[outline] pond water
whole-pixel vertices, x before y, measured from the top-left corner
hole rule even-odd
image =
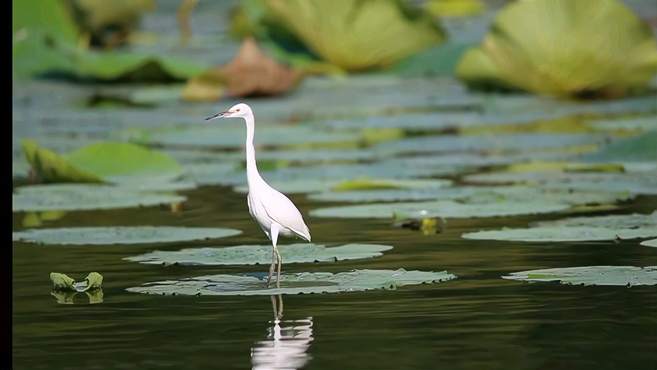
[[[205,126],[203,118],[236,102],[229,99],[213,103],[190,103],[179,100],[182,85],[99,84],[37,79],[13,84],[13,230],[94,226],[187,226],[236,229],[243,233],[215,240],[109,245],[92,242],[105,238],[89,235],[89,245],[39,245],[14,240],[12,244],[13,364],[16,369],[459,369],[610,369],[657,370],[657,286],[583,286],[506,280],[502,276],[526,270],[583,266],[657,266],[657,249],[639,244],[645,239],[568,242],[527,242],[465,239],[463,234],[506,228],[528,228],[534,223],[583,216],[650,214],[657,210],[657,78],[645,95],[610,101],[565,101],[520,94],[479,93],[468,90],[451,75],[401,77],[388,73],[351,76],[345,79],[309,78],[283,99],[245,99],[255,110],[257,154],[262,175],[294,201],[310,228],[313,243],[332,247],[351,243],[393,245],[379,257],[331,262],[283,264],[284,273],[317,272],[339,273],[359,269],[445,271],[458,277],[450,281],[362,292],[268,296],[146,295],[127,290],[147,283],[218,274],[265,274],[269,266],[192,266],[144,264],[125,259],[158,250],[269,244],[247,211],[242,145],[245,136],[242,123],[234,120]],[[133,141],[167,153],[180,162],[186,182],[171,183],[155,178],[126,181],[121,189],[26,187],[28,166],[20,142],[27,137],[58,153],[66,153],[97,141]],[[200,2],[192,18],[195,36],[187,48],[179,47],[175,12],[180,1],[158,1],[158,10],[143,18],[142,31],[159,36],[159,42],[132,45],[135,50],[191,58],[213,65],[229,62],[239,45],[225,34],[231,2]],[[79,281],[94,270],[104,276],[102,291],[71,293],[53,292],[48,274],[59,271]],[[492,18],[490,13],[467,22],[453,20],[445,23],[453,40],[467,44],[479,42]],[[438,232],[424,232],[398,226],[392,215],[421,222],[426,217],[446,217]],[[134,194],[134,188],[157,189],[176,194],[147,194],[150,202],[164,205],[98,210],[103,207],[146,202],[146,195]],[[657,237],[657,213],[647,233]],[[654,10],[647,2],[629,1],[640,9]],[[166,204],[187,197],[182,207]],[[300,241],[281,239],[281,245]]]
[[[315,243],[338,244],[355,242],[389,244],[395,247],[378,258],[330,263],[284,265],[284,272],[319,271],[338,272],[364,268],[447,271],[457,275],[458,279],[433,285],[410,286],[392,290],[336,294],[283,296],[283,316],[277,328],[270,297],[153,296],[127,292],[126,288],[152,281],[221,273],[265,272],[266,267],[218,267],[142,265],[122,259],[156,249],[173,250],[193,246],[222,246],[265,243],[265,236],[249,218],[244,195],[223,187],[208,187],[186,192],[189,198],[182,213],[173,213],[166,207],[69,213],[46,226],[153,225],[221,226],[244,230],[242,235],[210,241],[124,246],[37,246],[15,242],[13,250],[13,358],[15,369],[120,369],[170,368],[187,369],[306,368],[310,369],[365,368],[394,369],[547,369],[654,369],[656,363],[657,321],[657,290],[652,286],[619,287],[531,284],[500,279],[501,275],[520,270],[587,265],[657,265],[657,253],[635,241],[525,244],[510,242],[463,240],[460,234],[485,228],[521,227],[536,219],[528,217],[450,220],[443,233],[426,236],[416,231],[391,227],[390,221],[307,218]],[[54,270],[80,279],[93,270],[104,274],[102,303],[92,304],[83,292],[75,296],[73,304],[58,304],[47,276]],[[648,213],[657,208],[657,197],[642,197],[623,205],[617,213],[633,212]],[[304,214],[318,205],[296,195],[292,198]],[[14,229],[21,229],[22,214],[15,214]]]

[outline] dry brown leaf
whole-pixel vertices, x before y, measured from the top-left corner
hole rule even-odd
[[[214,101],[219,99],[223,94],[234,97],[271,96],[285,93],[294,88],[304,75],[300,72],[278,63],[263,53],[252,38],[248,38],[243,42],[237,55],[230,63],[220,67],[216,67],[196,77],[189,80],[182,94],[184,99],[198,101]]]

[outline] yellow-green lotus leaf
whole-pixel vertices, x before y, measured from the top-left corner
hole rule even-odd
[[[428,47],[441,43],[445,38],[444,33],[431,17],[425,12],[419,9],[408,9],[399,1],[363,0],[359,1],[347,0],[265,0],[268,13],[298,38],[311,50],[323,59],[348,71],[357,71],[385,67]]]
[[[597,96],[616,97],[645,87],[657,71],[657,44],[651,30],[629,9],[618,0],[525,0],[511,3],[499,12],[490,30],[479,47],[465,54],[457,68],[457,76],[471,85],[494,84],[501,87],[525,90],[539,94],[558,96]]]

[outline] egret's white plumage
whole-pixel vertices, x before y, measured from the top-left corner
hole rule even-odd
[[[243,118],[246,124],[246,149],[247,179],[249,192],[247,198],[247,202],[250,214],[271,241],[273,249],[272,254],[272,260],[268,280],[268,285],[271,280],[275,265],[278,264],[277,285],[279,287],[280,273],[282,259],[277,248],[278,235],[289,236],[297,236],[307,241],[311,240],[310,232],[303,219],[302,215],[289,198],[272,187],[262,178],[257,169],[255,157],[255,150],[253,144],[255,127],[254,116],[250,107],[246,104],[241,103],[232,107],[227,111],[218,113],[205,119],[210,120],[217,118]]]

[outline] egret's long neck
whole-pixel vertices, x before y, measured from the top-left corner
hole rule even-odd
[[[258,172],[257,167],[255,156],[255,151],[253,143],[255,130],[254,123],[254,119],[253,115],[248,115],[250,116],[245,117],[246,127],[246,154],[247,176],[247,180],[250,187],[253,184],[257,181],[262,180]]]

